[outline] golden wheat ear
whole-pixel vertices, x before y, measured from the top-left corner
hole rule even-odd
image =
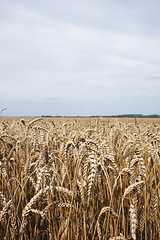
[[[0,113],[2,114],[6,109],[7,111],[7,108],[3,108]]]

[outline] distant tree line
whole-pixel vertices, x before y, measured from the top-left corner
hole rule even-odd
[[[48,115],[44,116],[46,115],[42,115],[42,117],[51,117],[58,118],[62,117],[73,118],[95,118],[99,117],[108,118],[160,118],[160,115],[155,114],[151,115],[135,114],[124,114],[122,115],[114,115],[104,116],[106,115],[102,116],[100,115],[84,116],[54,116]]]

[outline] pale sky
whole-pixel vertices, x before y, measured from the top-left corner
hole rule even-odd
[[[160,0],[154,0],[67,0],[0,0],[0,110],[7,108],[2,114],[6,116],[31,116],[52,115],[71,116],[110,115],[135,113],[144,114],[160,114]]]

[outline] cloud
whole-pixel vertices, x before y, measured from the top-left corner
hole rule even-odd
[[[63,99],[64,98],[56,97],[58,98],[54,97],[49,97],[51,98],[47,98],[46,101],[49,102],[47,101],[52,102],[56,102]]]
[[[152,76],[147,79],[151,80],[158,80],[156,81],[160,80],[160,73],[157,73]]]
[[[3,102],[10,104],[14,102],[13,109],[17,108],[15,113],[22,112],[19,107],[23,105],[23,112],[30,114],[41,110],[39,106],[44,104],[46,106],[42,108],[44,112],[48,111],[53,112],[52,103],[57,105],[61,114],[66,113],[69,105],[70,111],[78,115],[78,111],[83,113],[91,112],[90,109],[96,112],[103,112],[104,103],[116,98],[115,106],[112,101],[108,108],[117,109],[121,102],[122,110],[127,111],[127,106],[124,101],[119,101],[121,97],[127,98],[127,102],[134,97],[138,100],[141,95],[147,102],[147,97],[154,99],[156,104],[156,100],[159,95],[160,82],[159,79],[160,57],[157,53],[160,51],[160,32],[159,34],[160,21],[159,12],[160,2],[142,1],[123,1],[119,2],[114,0],[110,1],[76,1],[71,0],[67,1],[33,1],[29,0],[25,2],[18,0],[13,1],[9,0],[0,3],[0,62],[1,66],[0,71],[0,95]],[[148,111],[152,110],[150,105],[148,105]],[[129,104],[132,112],[133,104]],[[30,104],[30,109],[26,106]]]

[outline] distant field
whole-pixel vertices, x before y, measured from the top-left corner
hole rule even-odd
[[[65,118],[4,118],[0,117],[0,239],[46,239],[61,240],[65,239],[72,240],[128,239],[132,240],[151,239],[156,240],[160,238],[160,119],[154,118]]]

